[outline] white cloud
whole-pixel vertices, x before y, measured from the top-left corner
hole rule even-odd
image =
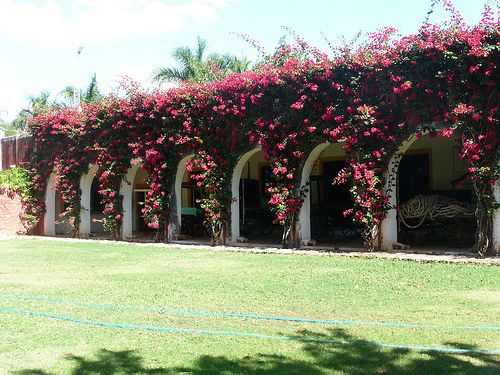
[[[73,1],[55,0],[46,0],[29,3],[20,3],[15,0],[0,0],[0,34],[11,38],[22,43],[29,43],[46,47],[61,47],[70,45],[77,28],[78,44],[113,42],[132,37],[146,37],[161,36],[197,23],[208,23],[216,21],[219,16],[219,10],[232,0],[191,0],[180,2],[175,2],[162,0],[76,0],[78,12],[74,13],[71,5]],[[75,13],[77,22],[72,22]]]
[[[18,85],[7,77],[0,75],[0,81],[3,83],[0,86],[0,119],[7,122],[12,120],[17,117],[22,108],[26,106],[27,100],[27,96],[28,96],[24,90],[20,89]]]
[[[62,7],[53,0],[49,0],[39,4],[20,3],[13,0],[0,0],[0,34],[10,37],[19,42],[24,43],[30,42],[39,45],[53,47],[67,44],[70,40],[70,36],[67,31],[71,28],[70,20],[65,19]]]

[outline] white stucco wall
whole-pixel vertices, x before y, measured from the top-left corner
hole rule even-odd
[[[132,222],[133,232],[135,232],[139,229],[137,227],[139,219],[142,215],[141,208],[138,203],[139,201],[139,194],[135,189],[149,189],[149,187],[146,182],[146,181],[149,176],[148,172],[141,167],[138,169],[134,179],[133,185],[132,202],[132,214],[133,220]]]
[[[63,201],[61,193],[57,190],[55,193],[55,217],[57,222],[55,225],[55,234],[59,234],[63,235],[69,233],[69,230],[67,220],[65,217],[60,217],[61,213],[63,212],[64,206],[64,201]]]
[[[322,171],[321,164],[326,161],[333,160],[340,160],[345,159],[346,155],[344,150],[342,148],[342,143],[335,143],[333,144],[329,144],[327,148],[322,151],[318,159],[315,161],[310,176],[317,176],[321,175]]]
[[[432,138],[428,135],[424,135],[413,143],[408,149],[407,153],[429,153],[430,159],[430,181],[432,190],[450,190],[453,188],[450,182],[467,172],[467,166],[466,161],[459,158],[458,153],[457,146],[455,138],[450,138],[438,137]],[[463,186],[470,189],[470,184]]]
[[[182,219],[181,215],[183,204],[182,182],[186,179],[186,162],[190,160],[193,156],[192,154],[186,156],[179,162],[176,174],[175,183],[174,187],[175,191],[176,204],[175,209],[177,217],[177,223],[179,234],[181,231]]]
[[[500,253],[500,208],[496,208],[493,219],[493,247],[495,251],[495,252]],[[500,203],[500,180],[497,180],[493,190],[494,196],[497,203]]]
[[[123,196],[123,212],[122,235],[123,237],[132,236],[133,232],[133,225],[134,221],[133,210],[133,189],[134,185],[135,177],[137,173],[140,168],[140,161],[134,160],[131,167],[128,171],[126,175],[126,181],[122,181],[120,188],[120,192]]]
[[[104,233],[105,231],[104,227],[102,223],[102,219],[104,218],[104,214],[99,212],[91,212],[91,233]]]
[[[264,158],[264,154],[262,150],[259,150],[252,154],[249,160],[245,164],[241,173],[241,178],[260,179],[261,175],[260,167],[265,165],[269,165],[269,162]]]
[[[56,197],[55,190],[51,188],[55,181],[55,176],[53,172],[49,178],[46,189],[45,200],[46,211],[44,217],[43,229],[44,235],[50,236],[54,236],[56,233],[56,228],[55,224],[56,218]]]
[[[258,149],[254,149],[244,154],[238,161],[232,176],[231,187],[232,192],[231,215],[230,231],[231,237],[231,241],[235,242],[240,236],[240,200],[239,187],[241,178],[258,178],[259,172],[258,174],[259,163],[265,162],[262,151]]]
[[[93,219],[91,211],[91,189],[94,178],[96,173],[98,169],[96,166],[90,166],[89,171],[80,178],[80,183],[81,195],[80,200],[81,206],[79,231],[80,235],[84,235],[88,234],[92,232],[92,219]]]
[[[301,182],[301,186],[305,186],[309,180],[311,175],[319,173],[318,168],[318,161],[325,152],[329,149],[335,149],[336,144],[332,145],[326,144],[322,144],[314,148],[306,160],[302,171]],[[299,233],[301,241],[308,241],[312,239],[311,236],[311,189],[309,189],[304,198],[304,202],[299,213]]]
[[[466,162],[458,157],[458,152],[456,138],[432,137],[427,134],[419,138],[412,136],[400,146],[400,151],[404,154],[409,154],[428,153],[430,166],[430,190],[452,190],[453,188],[451,181],[463,175],[467,170]],[[386,250],[392,249],[392,244],[397,242],[397,214],[395,209],[390,209],[381,226],[382,244],[382,248]],[[387,185],[385,190],[391,189],[390,200],[390,204],[394,206],[399,203],[396,198],[396,186],[392,186]],[[393,159],[389,166],[388,175],[395,174],[398,166]],[[471,189],[471,185],[465,181],[463,189]]]

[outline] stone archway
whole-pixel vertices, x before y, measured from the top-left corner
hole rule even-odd
[[[43,231],[44,235],[49,236],[55,236],[56,232],[56,193],[55,189],[50,188],[55,184],[55,172],[51,173],[47,184],[45,198],[45,203],[46,211],[44,216]]]
[[[500,254],[500,207],[495,210],[493,218],[493,251]],[[496,202],[500,202],[500,179],[496,181],[496,182],[493,188],[493,192],[494,196]]]
[[[261,148],[256,148],[247,152],[239,158],[236,166],[233,172],[231,183],[231,189],[232,197],[231,210],[230,237],[232,242],[236,242],[240,235],[240,212],[239,208],[240,204],[240,195],[239,193],[240,181],[244,167],[251,157],[258,152],[261,151]]]
[[[401,155],[404,155],[411,145],[418,139],[414,133],[409,138],[403,141],[394,154],[389,163],[387,171],[385,174],[386,183],[384,188],[384,192],[389,198],[389,203],[391,207],[387,213],[385,218],[380,225],[380,245],[382,250],[393,250],[393,243],[397,243],[398,235],[397,212],[395,208],[397,204],[396,185],[397,177]]]
[[[299,217],[299,230],[300,240],[304,242],[312,240],[311,235],[311,211],[310,190],[309,188],[304,198],[304,202],[300,210]],[[311,152],[305,162],[302,171],[301,186],[305,186],[309,180],[313,167],[315,163],[318,159],[323,151],[331,144],[329,143],[324,143],[315,147]]]
[[[346,153],[341,142],[319,144],[311,151],[304,163],[301,178],[301,186],[307,186],[306,192],[299,216],[299,232],[301,240],[304,245],[317,245],[331,247],[357,248],[362,246],[360,240],[360,227],[352,221],[352,217],[345,217],[344,212],[352,207],[354,203],[350,189],[350,183],[338,184],[334,183],[340,172],[348,166]]]
[[[472,228],[475,224],[474,217],[474,207],[468,205],[474,203],[475,193],[465,179],[463,188],[456,188],[456,183],[465,177],[467,170],[467,164],[459,158],[457,147],[457,136],[449,137],[433,137],[427,133],[419,137],[413,135],[403,142],[391,160],[387,171],[385,191],[388,196],[391,207],[381,225],[381,247],[385,250],[391,250],[396,242],[402,242],[413,247],[419,246],[445,248],[450,249],[469,247],[473,244]],[[425,212],[426,203],[433,199],[438,199],[443,208],[439,205],[432,204],[434,215],[433,219],[424,213],[418,217],[423,219],[406,221],[399,217],[395,207],[403,205],[408,209]],[[468,210],[466,214],[449,212],[460,205],[465,205],[464,209]]]
[[[80,215],[79,234],[82,236],[88,235],[92,232],[91,198],[91,190],[93,181],[98,170],[97,166],[90,166],[88,172],[81,177],[80,180],[81,198],[80,196],[81,208]]]
[[[195,154],[189,154],[181,159],[178,164],[175,178],[174,187],[174,193],[171,199],[175,199],[175,205],[173,206],[173,210],[171,214],[171,229],[169,235],[170,239],[174,238],[181,233],[182,229],[182,185],[186,171],[186,164]]]
[[[133,183],[135,179],[137,172],[141,166],[141,161],[136,159],[132,161],[131,166],[128,171],[125,177],[125,181],[122,181],[120,188],[120,193],[123,197],[123,201],[122,205],[123,209],[122,236],[122,238],[129,238],[133,236],[134,209],[133,208]]]

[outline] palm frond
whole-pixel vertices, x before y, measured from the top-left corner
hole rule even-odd
[[[207,41],[198,36],[197,39],[197,43],[195,55],[197,60],[200,61],[204,60],[203,59],[203,56],[205,52],[207,45]]]
[[[247,59],[241,60],[234,56],[229,54],[224,54],[212,53],[206,59],[204,56],[207,45],[207,40],[198,37],[196,45],[194,50],[185,46],[175,48],[171,54],[180,66],[179,68],[159,68],[153,71],[152,80],[158,82],[169,81],[178,82],[197,83],[210,82],[222,79],[227,75],[233,73],[240,73],[248,70],[250,63]]]
[[[87,103],[89,103],[97,101],[101,99],[102,95],[98,87],[96,76],[95,72],[87,88],[83,94],[82,96],[82,100]]]
[[[167,81],[174,82],[183,81],[187,78],[186,76],[186,72],[177,68],[159,68],[154,70],[152,80],[158,82],[162,82]]]

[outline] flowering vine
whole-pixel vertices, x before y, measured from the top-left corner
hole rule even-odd
[[[342,47],[331,57],[311,48],[300,38],[296,46],[286,45],[253,71],[229,76],[221,82],[188,85],[163,92],[148,93],[133,89],[124,97],[109,97],[98,103],[84,106],[81,112],[69,109],[52,110],[33,119],[30,131],[34,138],[33,158],[27,168],[33,184],[33,197],[25,202],[25,217],[31,227],[39,220],[44,209],[43,193],[50,172],[57,173],[56,186],[65,201],[64,213],[75,233],[78,227],[80,204],[79,179],[91,163],[99,168],[100,189],[105,205],[106,227],[118,235],[124,217],[120,189],[132,159],[139,159],[149,175],[149,187],[143,212],[150,227],[158,230],[158,239],[166,241],[173,226],[173,183],[179,162],[184,156],[193,155],[187,166],[195,183],[206,192],[200,203],[211,227],[213,243],[223,243],[226,237],[232,199],[230,182],[238,158],[248,149],[259,145],[272,165],[275,180],[268,190],[269,202],[278,222],[284,225],[283,246],[298,247],[297,220],[306,192],[301,180],[304,163],[315,146],[325,142],[340,143],[346,153],[348,165],[336,178],[336,183],[352,183],[353,207],[345,213],[365,226],[364,237],[368,249],[376,248],[379,228],[389,209],[388,164],[398,156],[400,144],[411,135],[430,129],[436,136],[448,137],[455,133],[460,136],[460,155],[469,165],[468,175],[474,185],[478,203],[477,249],[480,255],[492,253],[492,216],[497,203],[493,200],[492,185],[499,177],[500,126],[498,118],[499,96],[498,85],[500,53],[499,22],[488,8],[478,26],[467,26],[448,1],[443,1],[452,14],[452,21],[443,27],[426,22],[417,34],[395,39],[392,27],[370,34],[368,40],[355,48]]]

